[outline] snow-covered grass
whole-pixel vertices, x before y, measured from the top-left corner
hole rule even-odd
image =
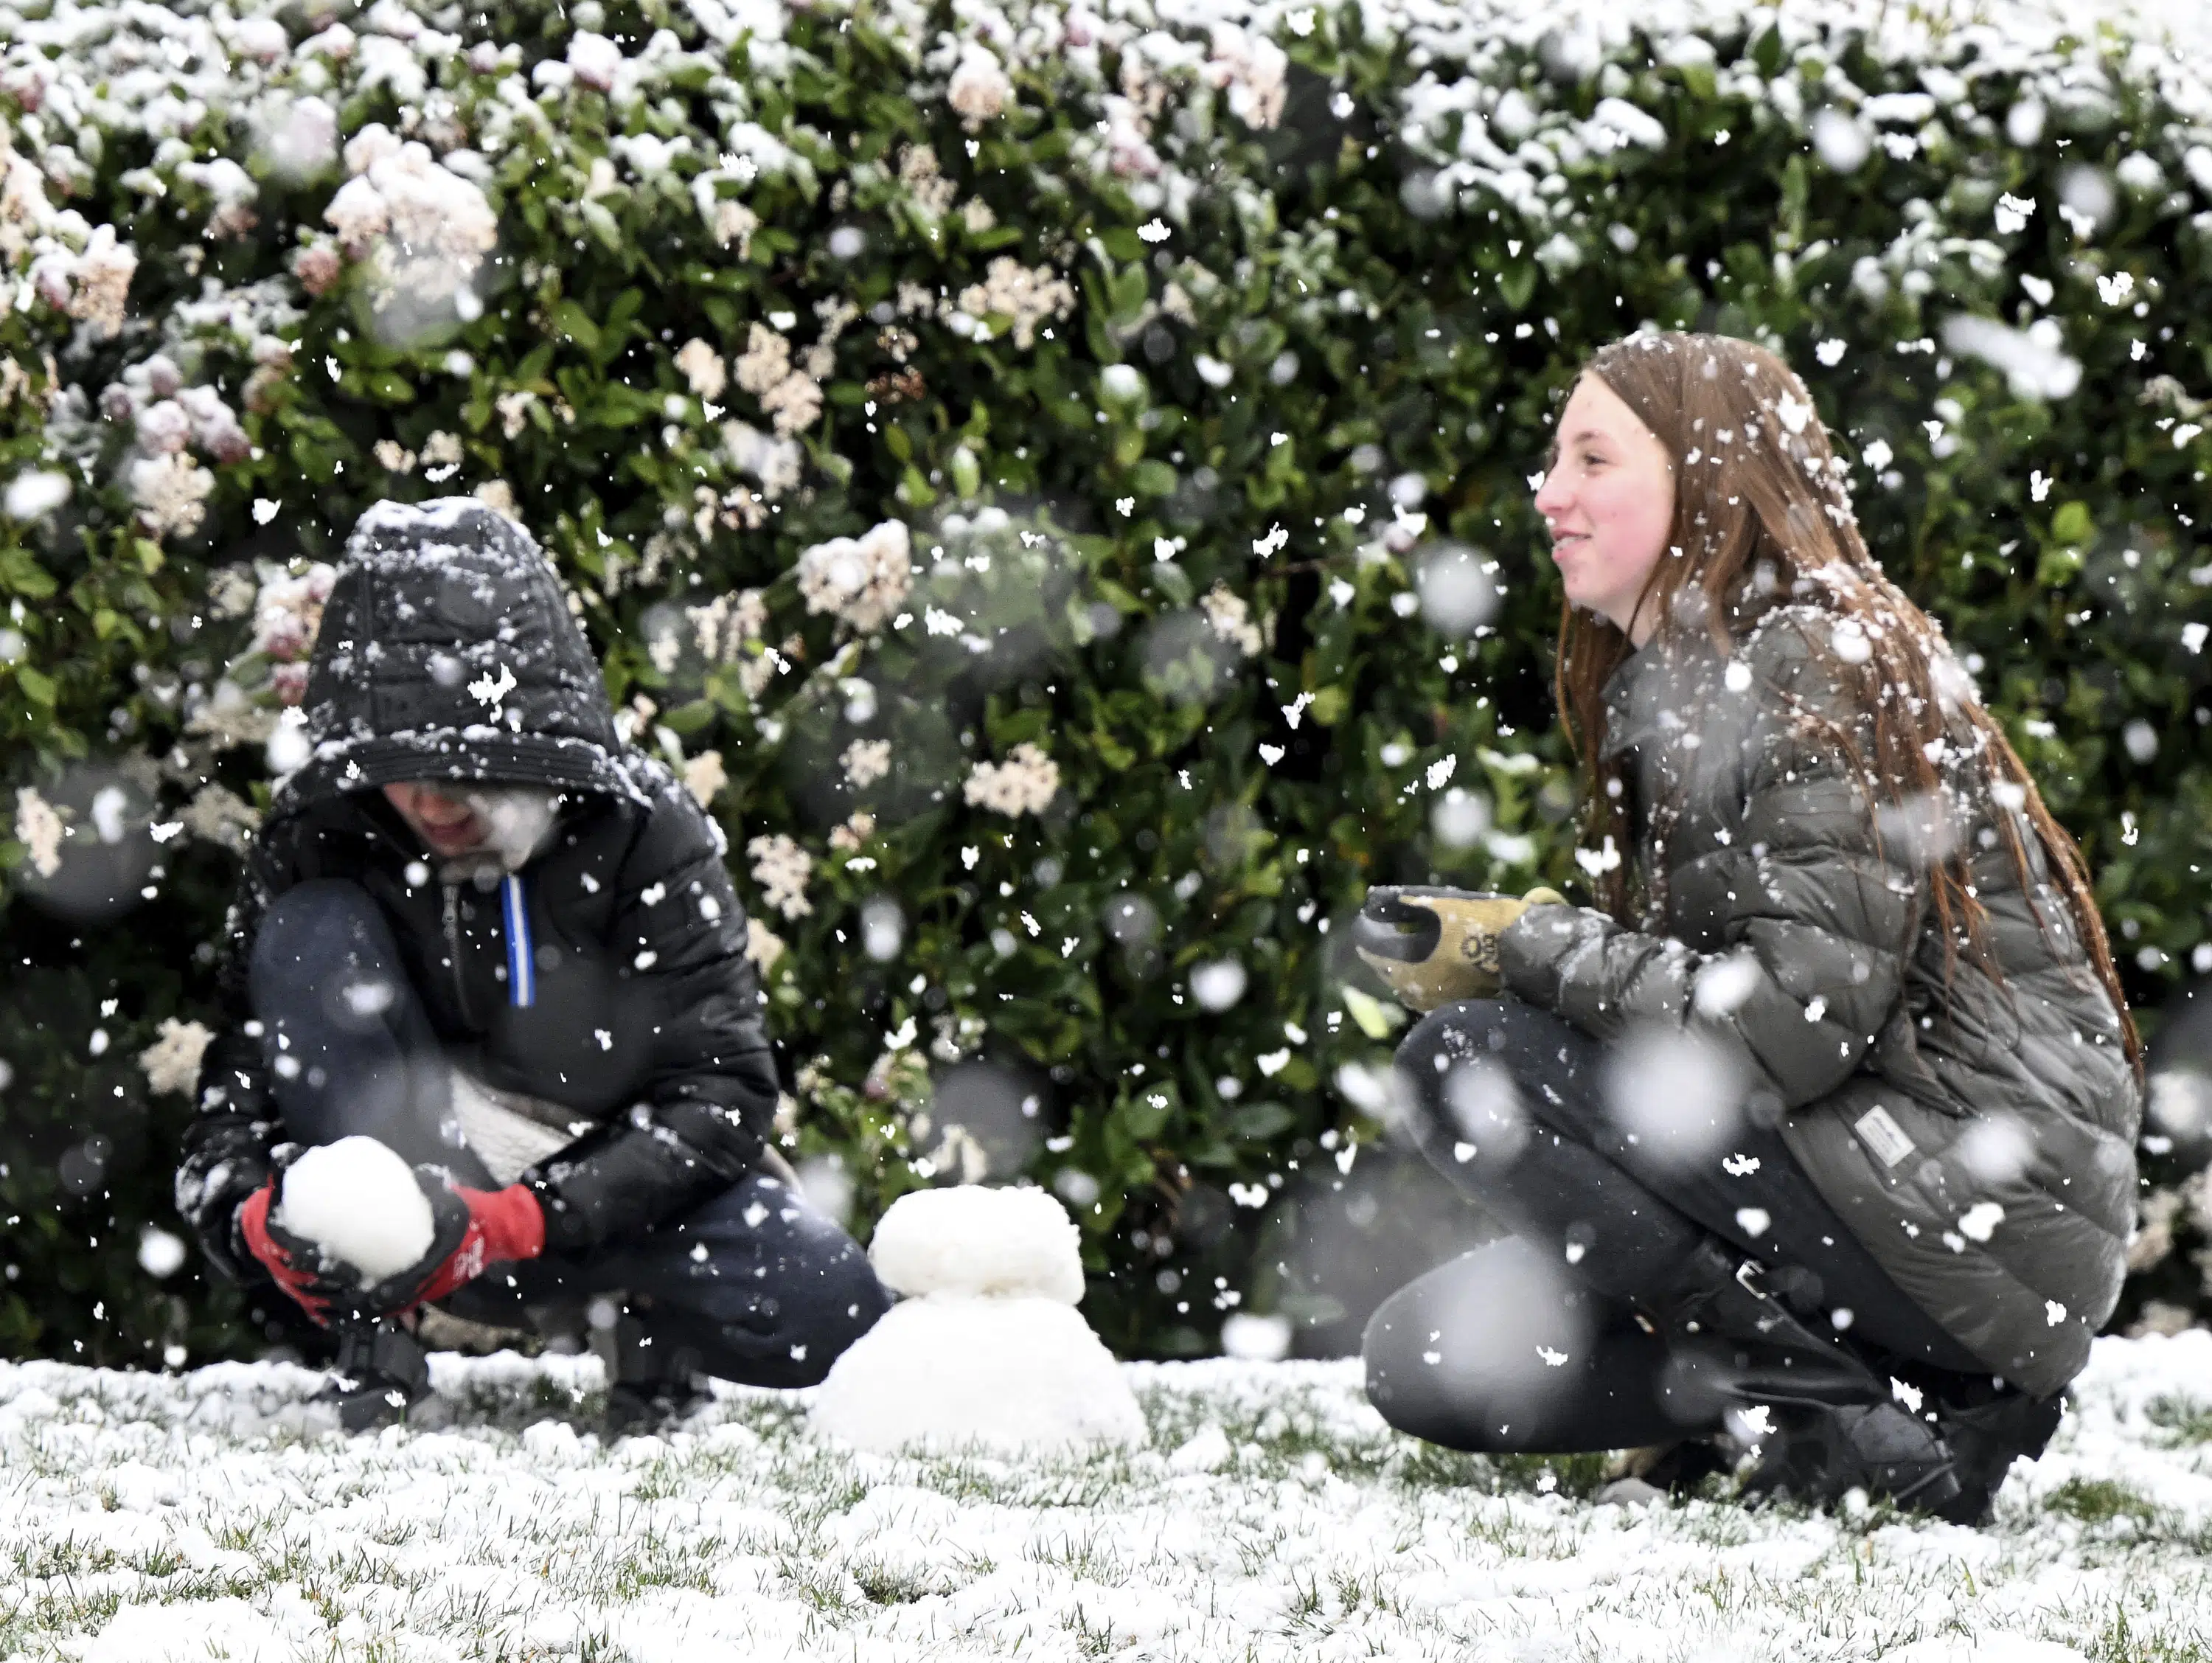
[[[437,1428],[399,1428],[350,1441],[304,1429],[301,1403],[320,1377],[285,1366],[216,1366],[182,1376],[121,1374],[41,1363],[0,1368],[0,1658],[375,1660],[1138,1659],[1893,1660],[1894,1663],[2212,1660],[2212,1332],[2100,1344],[2065,1430],[2042,1462],[2016,1468],[1989,1531],[1901,1521],[1878,1510],[1836,1518],[1697,1502],[1639,1510],[1591,1504],[1601,1458],[1487,1459],[1436,1451],[1388,1433],[1361,1398],[1355,1363],[1133,1366],[1154,1447],[1083,1462],[862,1456],[812,1439],[798,1397],[730,1392],[668,1439],[579,1436],[598,1392],[590,1361],[435,1358]]]

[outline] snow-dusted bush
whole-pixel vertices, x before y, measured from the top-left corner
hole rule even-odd
[[[1340,992],[1342,921],[1373,880],[1574,884],[1567,778],[1544,682],[1555,593],[1528,500],[1553,402],[1587,349],[1650,320],[1756,335],[1790,355],[1844,441],[1874,546],[1941,617],[2096,863],[2129,979],[2143,1002],[2209,969],[2212,561],[2203,530],[2212,295],[2212,105],[2204,42],[2081,0],[1830,0],[1316,5],[598,0],[460,5],[0,0],[0,826],[8,967],[0,1007],[0,1195],[11,1215],[0,1347],[114,1357],[237,1341],[234,1304],[137,1243],[161,1216],[185,1067],[160,1024],[205,1016],[211,941],[270,773],[298,755],[289,705],[339,540],[369,502],[469,491],[525,521],[559,559],[630,734],[673,761],[726,824],[779,1030],[801,1063],[792,1152],[852,1186],[862,1216],[939,1176],[1024,1172],[1076,1205],[1102,1331],[1131,1349],[1203,1349],[1232,1306],[1326,1311],[1300,1243],[1332,1209],[1351,1240],[1390,1222],[1347,1176],[1377,1122],[1326,1082],[1376,1081],[1389,1013]],[[1438,604],[1431,569],[1472,576],[1481,605]]]

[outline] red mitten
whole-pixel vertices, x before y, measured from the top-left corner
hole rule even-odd
[[[365,1313],[380,1317],[398,1314],[418,1305],[441,1299],[478,1276],[492,1264],[535,1258],[544,1250],[544,1219],[540,1203],[527,1187],[520,1184],[489,1191],[452,1185],[438,1169],[426,1166],[415,1168],[416,1179],[431,1203],[435,1227],[432,1247],[422,1261],[368,1290],[358,1301]]]
[[[237,1215],[238,1234],[252,1257],[264,1266],[278,1286],[298,1303],[319,1325],[327,1325],[331,1303],[347,1299],[352,1290],[323,1274],[323,1257],[313,1244],[282,1228],[270,1217],[280,1178],[275,1176],[240,1205]]]

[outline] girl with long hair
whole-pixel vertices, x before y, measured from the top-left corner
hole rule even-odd
[[[1497,964],[1499,996],[1447,1003],[1419,1021],[1400,1048],[1412,1129],[1430,1159],[1510,1234],[1402,1288],[1375,1314],[1365,1341],[1370,1397],[1396,1426],[1462,1449],[1565,1451],[1646,1447],[1653,1480],[1717,1471],[1730,1441],[1757,1449],[1746,1491],[1828,1502],[1856,1486],[1954,1520],[1982,1520],[2014,1455],[2039,1452],[2119,1290],[2134,1203],[2142,1061],[2083,862],[1932,620],[1887,577],[1862,539],[1844,476],[1804,385],[1771,351],[1723,336],[1644,333],[1598,351],[1573,387],[1537,498],[1564,585],[1556,691],[1582,773],[1593,908],[1538,902],[1463,951]]]

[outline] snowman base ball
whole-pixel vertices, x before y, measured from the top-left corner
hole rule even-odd
[[[840,1357],[816,1393],[810,1416],[815,1431],[885,1453],[920,1446],[1011,1453],[1144,1444],[1148,1435],[1140,1410],[1116,1361],[1074,1308],[1084,1290],[1078,1231],[1060,1203],[1041,1190],[963,1186],[902,1196],[885,1214],[871,1244],[870,1258],[885,1285],[907,1296]]]

